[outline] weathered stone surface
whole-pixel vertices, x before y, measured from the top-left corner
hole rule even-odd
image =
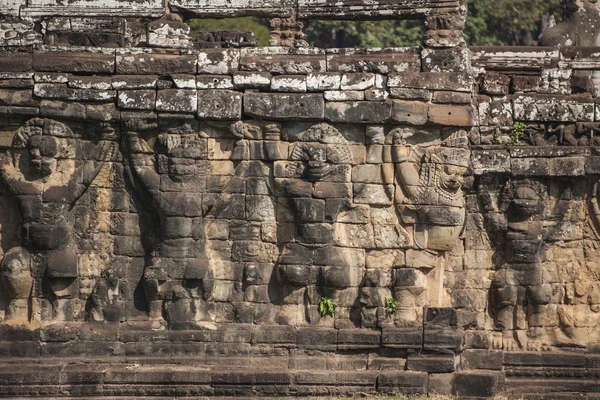
[[[197,95],[196,90],[174,89],[166,89],[157,91],[156,106],[156,111],[175,112],[183,112],[194,113],[197,109]]]
[[[154,74],[164,75],[167,74],[196,74],[196,58],[193,56],[186,56],[162,54],[116,54],[116,72],[119,74],[131,74],[135,75]]]
[[[391,104],[384,102],[368,102],[331,102],[326,104],[325,109],[325,120],[332,122],[359,123],[384,123],[389,119],[391,110]]]
[[[111,54],[75,53],[63,52],[57,53],[36,53],[33,55],[32,66],[35,71],[56,72],[103,73],[113,73],[115,70],[115,56]]]
[[[436,0],[363,3],[235,3],[171,1],[167,12],[157,1],[86,4],[81,0],[65,4],[50,0],[0,4],[0,323],[0,393],[9,397],[165,397],[242,396],[279,397],[333,394],[417,393],[483,397],[504,391],[519,397],[594,397],[600,305],[597,240],[600,227],[600,139],[596,36],[598,5],[590,1],[564,3],[567,19],[544,32],[542,43],[556,42],[563,47],[465,47],[466,2],[459,0]],[[318,49],[308,47],[305,18],[391,18],[425,18],[424,48]],[[270,47],[256,47],[251,32],[200,32],[194,40],[182,19],[251,15],[273,16]]]
[[[212,119],[219,119],[232,120],[241,118],[242,106],[242,94],[239,92],[228,90],[199,90],[197,93],[198,106],[197,107],[199,118]]]
[[[464,92],[471,92],[472,85],[470,77],[464,73],[444,72],[426,72],[422,73],[412,72],[404,73],[389,73],[387,86],[391,88],[402,88],[455,91]]]
[[[324,101],[322,95],[316,94],[278,94],[256,93],[246,93],[244,96],[244,114],[257,118],[263,118],[281,120],[288,120],[292,119],[305,120],[323,119],[324,115]]]

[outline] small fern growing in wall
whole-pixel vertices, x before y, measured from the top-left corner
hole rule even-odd
[[[395,298],[391,297],[386,297],[385,300],[384,306],[386,313],[391,314],[395,313],[398,307],[398,302]]]
[[[526,124],[522,122],[516,122],[514,125],[513,130],[510,136],[511,141],[507,144],[510,146],[521,146],[524,144],[522,140],[522,139],[525,135],[525,132]]]
[[[326,297],[322,297],[319,303],[319,312],[322,318],[328,315],[333,316],[334,316],[336,307],[334,303],[330,299]]]

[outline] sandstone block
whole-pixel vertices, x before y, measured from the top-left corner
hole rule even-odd
[[[198,103],[196,90],[176,89],[166,89],[157,91],[156,104],[156,111],[175,112],[183,112],[192,113],[196,112]]]
[[[483,78],[481,86],[481,92],[485,94],[492,95],[503,96],[509,94],[509,86],[511,79],[509,76],[497,73],[487,73]]]
[[[35,71],[60,72],[62,73],[67,72],[104,73],[113,73],[115,69],[115,56],[110,54],[84,53],[54,52],[52,53],[34,53],[32,65]]]
[[[240,49],[221,49],[218,48],[214,49],[204,49],[198,54],[197,65],[198,74],[230,74],[233,72],[238,70],[239,65],[240,53]]]
[[[252,117],[279,120],[316,120],[323,119],[325,106],[323,96],[319,94],[289,94],[267,93],[246,93],[244,96],[244,113]]]
[[[266,72],[236,72],[233,76],[233,84],[236,89],[266,89],[270,88],[271,80],[272,77],[270,73]]]
[[[198,75],[196,78],[196,85],[197,89],[233,89],[233,82],[232,77],[228,76],[214,75]]]
[[[462,73],[452,72],[423,72],[421,73],[411,72],[405,73],[393,73],[389,74],[388,79],[387,86],[391,88],[397,87],[402,88],[437,90],[443,90],[465,92],[471,92],[472,84],[470,77]]]
[[[123,109],[146,110],[154,110],[155,106],[156,95],[156,91],[152,90],[118,90],[117,103],[119,108]]]
[[[40,103],[40,115],[45,117],[70,118],[77,120],[85,119],[86,117],[85,105],[73,102],[68,102],[57,100],[42,100]]]
[[[146,75],[114,75],[112,78],[112,88],[116,90],[127,89],[153,89],[157,86],[158,76]]]
[[[336,90],[340,89],[341,81],[341,75],[338,73],[324,73],[311,73],[306,76],[307,91],[311,92],[315,92],[329,90]]]
[[[429,106],[428,115],[428,120],[433,123],[448,126],[455,126],[466,127],[474,125],[473,118],[473,110],[471,106],[454,106],[433,104]]]
[[[31,71],[33,67],[33,59],[32,54],[21,54],[18,53],[14,54],[4,54],[0,59],[0,72],[12,72]]]
[[[421,58],[417,49],[413,47],[404,49],[394,49],[394,51],[385,50],[381,51],[346,49],[335,49],[327,56],[328,68],[329,71],[343,72],[368,72],[386,74],[392,72],[403,72],[407,71],[416,72],[421,71]]]
[[[392,107],[390,103],[384,102],[374,102],[358,101],[356,102],[330,102],[325,105],[325,120],[332,122],[359,123],[382,123],[388,120],[390,117]]]
[[[413,102],[394,100],[392,103],[392,119],[394,122],[407,123],[413,125],[424,125],[427,121],[428,106],[426,103],[418,102]]]
[[[332,90],[328,90],[324,92],[324,97],[326,101],[359,101],[364,100],[364,91],[352,91]]]
[[[283,76],[276,76],[271,79],[271,91],[288,92],[307,92],[307,83],[306,76],[298,75],[285,75]]]
[[[250,54],[262,51],[262,49],[248,49],[243,51],[239,67],[241,71],[255,71],[259,72],[263,71],[272,73],[283,74],[301,74],[305,75],[311,73],[318,73],[326,71],[326,60],[324,55],[298,54],[299,55],[285,54],[278,55],[264,54]]]
[[[196,59],[194,56],[161,54],[117,54],[116,59],[116,73],[121,74],[146,75],[151,74],[163,75],[174,74],[196,74]]]
[[[242,106],[242,94],[239,92],[228,90],[213,89],[215,90],[198,90],[197,95],[198,104],[197,108],[198,112],[198,117],[202,119],[215,119],[236,120],[241,118]]]

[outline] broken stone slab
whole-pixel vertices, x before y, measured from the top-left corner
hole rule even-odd
[[[256,118],[261,118],[277,120],[319,120],[324,118],[324,111],[325,107],[323,95],[319,94],[290,94],[268,93],[244,93],[244,114]]]
[[[147,24],[147,44],[151,47],[178,48],[188,48],[191,44],[191,39],[190,34],[191,30],[188,25],[181,21],[165,19],[165,18],[151,22]]]

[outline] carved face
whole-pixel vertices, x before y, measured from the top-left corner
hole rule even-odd
[[[541,199],[539,195],[532,188],[528,187],[519,187],[516,191],[514,197],[512,201],[512,207],[515,212],[519,215],[523,217],[530,217],[534,215],[539,211]]]
[[[169,176],[173,181],[180,182],[187,182],[194,176],[196,168],[194,159],[182,158],[174,158],[170,157],[169,159],[168,172]]]
[[[439,177],[439,181],[440,187],[447,191],[452,192],[456,192],[462,188],[463,182],[463,177],[467,170],[465,167],[451,165],[437,164],[437,166]]]
[[[53,173],[56,169],[57,162],[56,157],[58,150],[58,139],[52,136],[45,136],[37,135],[29,138],[28,142],[28,146],[32,167],[42,176],[47,176]]]

